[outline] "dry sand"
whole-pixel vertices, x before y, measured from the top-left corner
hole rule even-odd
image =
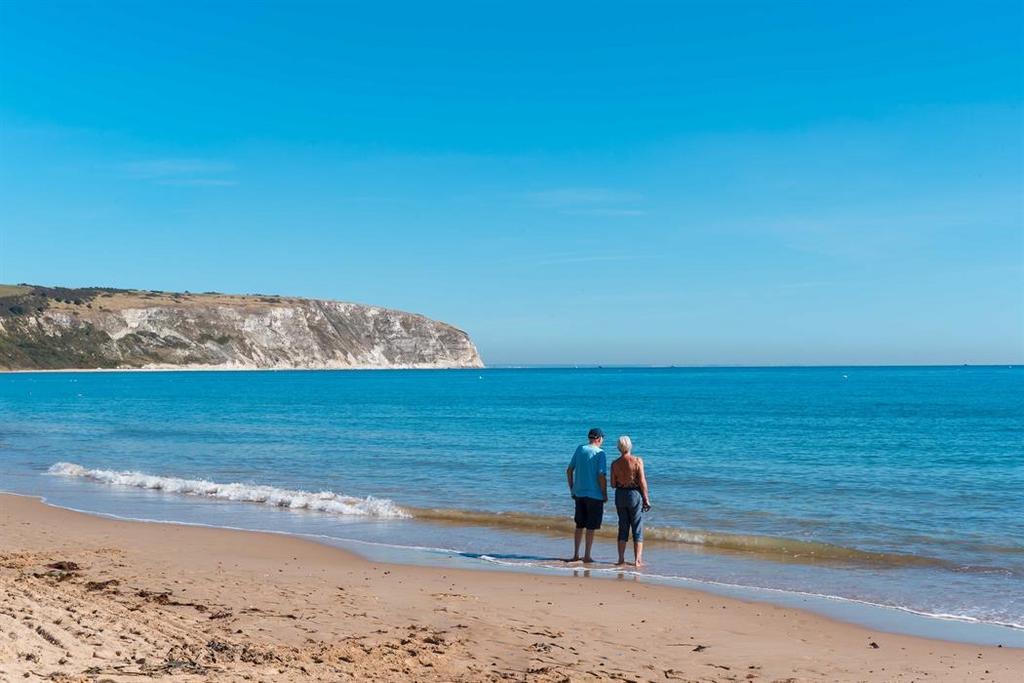
[[[438,569],[371,563],[341,550],[286,536],[173,525],[117,521],[54,508],[30,498],[0,494],[0,680],[135,681],[149,677],[185,681],[387,680],[392,681],[604,681],[1022,681],[1024,650],[973,646],[875,632],[800,611],[636,582]]]

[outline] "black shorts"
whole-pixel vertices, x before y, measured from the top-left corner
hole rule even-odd
[[[598,530],[601,526],[603,515],[604,501],[595,499],[583,497],[577,497],[575,500],[575,513],[574,518],[577,529]]]

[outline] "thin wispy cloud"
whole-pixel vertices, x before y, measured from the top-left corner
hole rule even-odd
[[[642,194],[632,191],[604,188],[569,187],[527,193],[527,199],[534,206],[556,210],[567,215],[614,216],[639,216],[647,212],[639,206],[645,198]]]
[[[773,288],[781,290],[821,289],[833,287],[841,285],[841,283],[830,281],[803,281],[801,282],[793,282],[781,283],[773,285],[769,285],[768,288]]]
[[[647,255],[623,254],[607,254],[605,255],[554,255],[530,260],[527,265],[538,266],[546,266],[576,264],[611,262],[628,262],[649,259],[654,257]]]
[[[155,180],[156,184],[168,186],[183,186],[206,187],[225,187],[238,185],[237,181],[225,179],[207,178],[184,178],[180,179],[161,179]]]
[[[560,212],[567,215],[609,216],[639,216],[646,215],[648,212],[642,209],[626,209],[604,208],[594,208],[590,209],[567,209]]]
[[[562,188],[528,193],[528,197],[536,203],[551,206],[563,207],[590,204],[602,204],[640,201],[643,197],[640,193],[604,188],[580,188]]]
[[[129,178],[167,186],[218,187],[234,186],[239,183],[230,176],[236,170],[234,165],[225,161],[195,158],[158,158],[126,162],[118,165],[116,169]]]

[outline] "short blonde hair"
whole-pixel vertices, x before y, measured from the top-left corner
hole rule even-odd
[[[631,452],[632,448],[632,443],[631,438],[627,435],[623,435],[618,438],[617,446],[620,453],[625,454]]]

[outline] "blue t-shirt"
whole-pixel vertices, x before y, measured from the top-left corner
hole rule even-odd
[[[604,492],[601,488],[598,481],[598,475],[607,475],[606,453],[598,447],[590,444],[586,444],[578,446],[568,466],[573,470],[573,496],[603,500]]]

